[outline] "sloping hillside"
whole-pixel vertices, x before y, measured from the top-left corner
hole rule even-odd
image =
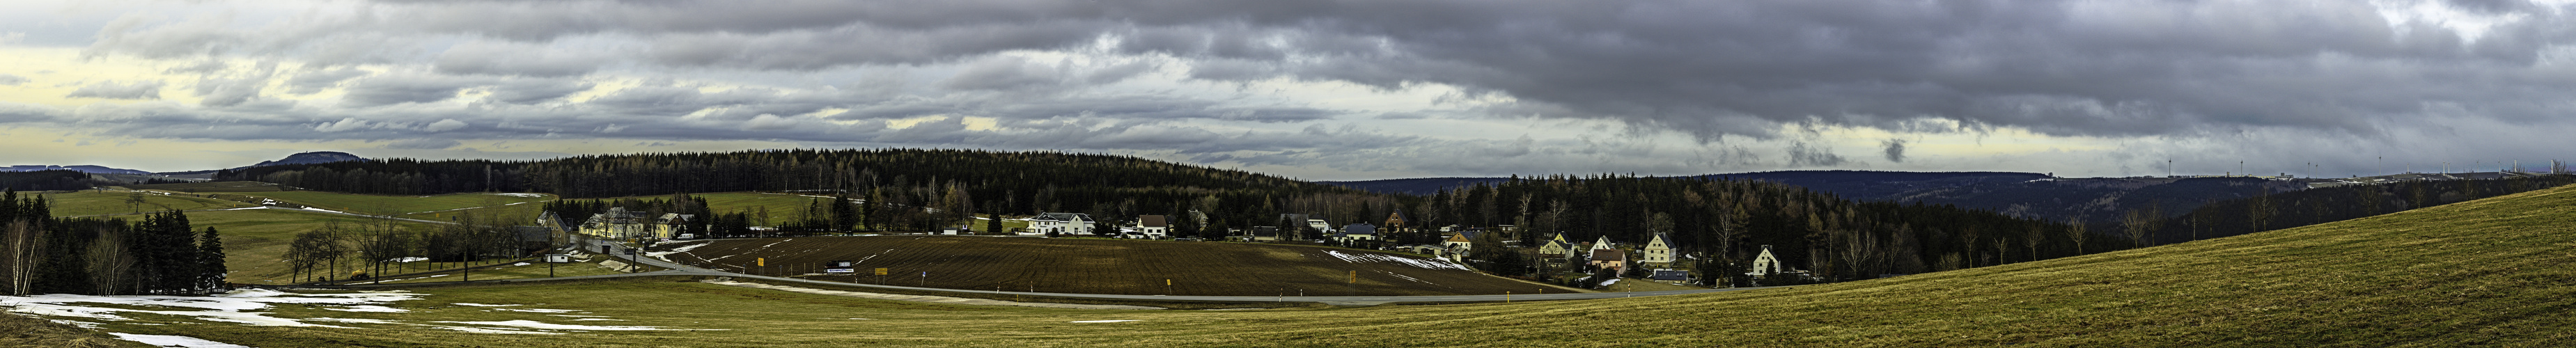
[[[1625,345],[1860,345],[1939,346],[2009,344],[2108,346],[2150,345],[2377,346],[2556,345],[2576,339],[2576,267],[2576,188],[2558,188],[2343,222],[2174,245],[1881,280],[1799,287],[1792,289],[1665,298],[1517,305],[1479,305],[1393,315],[1316,318],[1345,324],[1336,328],[1246,335],[1237,343],[1289,340],[1321,345],[1471,345],[1456,335],[1425,335],[1451,328],[1508,328],[1470,331],[1485,342],[1515,342],[1544,346],[1610,343]]]

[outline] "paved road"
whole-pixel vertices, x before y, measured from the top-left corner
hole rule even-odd
[[[799,283],[952,293],[1022,295],[1057,297],[1160,301],[1255,302],[1317,302],[1340,305],[1370,305],[1401,302],[1500,302],[1507,301],[1596,299],[1676,295],[1778,288],[1770,287],[1631,292],[1465,295],[1415,296],[1296,296],[1289,294],[1278,296],[1182,296],[1020,292],[934,288],[837,282],[743,274],[702,268],[635,254],[632,258],[641,264],[670,269],[665,271],[582,277],[575,278],[608,278],[624,276],[665,275],[719,276],[772,281],[782,283]],[[576,243],[591,252],[599,252],[604,245],[615,254],[609,255],[620,260],[627,260],[630,256],[622,254],[627,247],[621,244],[596,240],[584,239]],[[564,278],[541,278],[527,280],[568,279]]]

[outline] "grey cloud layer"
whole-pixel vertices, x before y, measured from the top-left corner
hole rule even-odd
[[[2557,101],[2576,92],[2576,67],[2564,53],[2576,35],[2564,9],[2511,0],[2441,1],[2438,6],[2485,19],[2508,18],[2473,35],[2428,20],[2394,22],[2370,1],[1979,1],[1891,2],[1854,0],[1640,1],[972,1],[896,2],[813,0],[744,4],[732,1],[386,2],[299,15],[286,22],[247,26],[208,20],[122,20],[100,30],[89,53],[171,58],[216,54],[286,55],[327,66],[285,73],[284,94],[346,88],[336,106],[261,104],[259,86],[210,77],[195,84],[207,107],[287,107],[291,116],[207,116],[225,120],[206,130],[138,130],[219,138],[261,127],[340,130],[333,135],[444,139],[602,134],[635,137],[1101,148],[1182,152],[1201,160],[1276,163],[1342,158],[1301,151],[1360,147],[1346,139],[1421,145],[1439,142],[1353,130],[1223,132],[1182,126],[1178,122],[1322,123],[1353,114],[1393,120],[1422,119],[1421,113],[1238,102],[1229,95],[1102,90],[1102,86],[1162,72],[1212,81],[1340,81],[1391,90],[1424,83],[1455,85],[1474,97],[1506,97],[1514,102],[1475,108],[1482,117],[1611,120],[1642,130],[1683,132],[1703,141],[1697,164],[1760,161],[1803,167],[1850,165],[1875,156],[1896,163],[1925,158],[1924,147],[1889,139],[1856,161],[1780,128],[1836,125],[1921,133],[1978,132],[2009,126],[2057,136],[2190,139],[2269,131],[2313,137],[2387,137],[2463,120],[2576,128],[2564,115],[2576,106]],[[842,84],[838,90],[740,88],[718,91],[664,81],[609,91],[575,104],[566,97],[600,88],[589,76],[610,72],[651,76],[655,71],[810,72],[889,67],[940,70],[927,82]],[[970,130],[956,118],[893,129],[884,120],[937,115],[991,117],[1004,131]],[[158,98],[128,85],[93,84],[74,94],[111,98]],[[378,74],[327,64],[404,63],[426,68]],[[1008,55],[1044,50],[1093,58],[1079,63]],[[1477,145],[1498,156],[1547,152],[1540,148]],[[1761,152],[1725,143],[1727,136],[1771,140]],[[421,149],[448,142],[423,141],[395,145]]]

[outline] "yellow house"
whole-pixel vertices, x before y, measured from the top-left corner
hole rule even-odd
[[[609,211],[594,215],[579,226],[579,233],[599,238],[628,238],[653,237],[658,229],[645,222],[645,217],[641,214],[629,211],[621,207],[612,207]]]

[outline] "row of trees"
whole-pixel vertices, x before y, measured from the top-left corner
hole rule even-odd
[[[93,184],[88,174],[71,170],[45,170],[43,171],[11,172],[0,172],[0,189],[19,191],[43,191],[78,190],[90,188]]]
[[[382,275],[399,272],[414,262],[448,262],[469,263],[495,258],[526,257],[531,250],[509,224],[493,217],[470,214],[459,218],[457,223],[428,228],[399,224],[389,219],[376,219],[358,223],[328,222],[320,229],[299,233],[294,236],[284,257],[292,275],[297,281],[324,281],[356,278],[361,275]]]
[[[225,255],[221,235],[215,228],[192,229],[184,212],[172,211],[148,214],[135,221],[95,218],[52,218],[48,204],[39,196],[20,197],[15,191],[0,193],[0,292],[16,295],[39,293],[60,293],[105,295],[160,294],[201,294],[225,288]]]

